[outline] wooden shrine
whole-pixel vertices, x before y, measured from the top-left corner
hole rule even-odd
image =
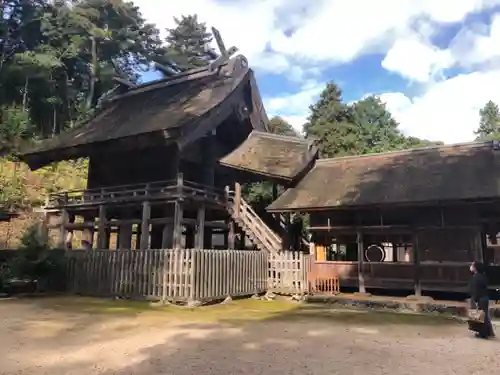
[[[493,288],[500,284],[500,266],[494,245],[500,228],[500,153],[492,142],[484,142],[369,155],[318,160],[312,170],[293,188],[288,190],[269,207],[270,212],[301,212],[310,214],[310,228],[315,256],[310,272],[310,280],[340,278],[340,287],[353,287],[364,293],[369,288],[414,290],[417,296],[424,290],[465,291],[470,277],[469,264],[475,259],[489,264],[489,278]]]

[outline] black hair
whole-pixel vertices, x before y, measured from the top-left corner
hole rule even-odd
[[[480,262],[476,261],[473,262],[473,263],[477,273],[483,274],[483,276],[486,272],[486,268],[484,264]]]

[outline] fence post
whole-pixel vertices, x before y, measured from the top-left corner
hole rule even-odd
[[[198,264],[199,252],[202,250],[196,249],[190,249],[191,255],[190,281],[190,293],[188,299],[188,305],[194,305],[198,302],[199,298],[199,290],[198,283],[200,280],[198,276],[199,271]]]
[[[240,213],[241,199],[241,186],[237,181],[235,184],[234,209],[234,213],[235,217],[238,217]]]
[[[163,249],[163,259],[162,290],[162,294],[161,301],[162,303],[166,303],[168,297],[167,292],[168,277],[169,267],[169,251],[171,251],[167,249]]]

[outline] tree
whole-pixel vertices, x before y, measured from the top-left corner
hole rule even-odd
[[[310,107],[311,113],[304,127],[305,134],[319,139],[319,144],[322,157],[332,157],[373,153],[419,147],[441,143],[422,140],[415,137],[406,137],[399,129],[398,124],[387,109],[384,103],[377,96],[370,96],[349,105],[342,103],[342,94],[340,88],[333,83],[329,83],[320,95],[319,101]]]
[[[357,148],[358,139],[356,135],[356,128],[354,124],[350,122],[350,108],[342,102],[342,93],[340,88],[335,83],[330,82],[321,93],[318,102],[310,106],[310,115],[303,129],[306,137],[314,137],[320,140],[320,152],[322,157],[329,157],[352,154]]]
[[[297,136],[297,133],[291,124],[279,116],[274,116],[269,122],[269,129],[271,133],[276,134],[288,136]]]
[[[350,108],[350,121],[355,125],[358,135],[358,148],[355,153],[359,154],[374,153],[405,148],[405,138],[398,128],[398,124],[387,109],[384,103],[377,96],[370,96],[353,104]]]
[[[477,140],[500,139],[500,110],[497,104],[490,100],[485,105],[479,112],[480,116],[480,121],[479,126],[475,133],[477,137]]]
[[[174,18],[177,27],[167,30],[168,34],[166,41],[168,45],[167,50],[167,55],[178,68],[182,70],[186,70],[204,66],[208,64],[213,59],[213,52],[208,51],[209,45],[212,40],[212,34],[207,31],[206,24],[199,21],[197,15],[192,15],[184,16],[180,18]]]

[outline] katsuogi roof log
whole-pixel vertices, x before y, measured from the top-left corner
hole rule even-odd
[[[105,146],[106,150],[110,144],[116,145],[116,141],[120,141],[120,147],[138,148],[164,144],[170,142],[177,142],[180,147],[213,130],[234,112],[248,111],[252,123],[256,118],[251,107],[262,103],[254,103],[254,98],[260,98],[259,94],[253,92],[256,88],[253,73],[249,68],[247,60],[241,55],[224,62],[218,69],[200,68],[169,78],[135,87],[126,88],[126,92],[114,96],[107,100],[102,110],[95,118],[83,125],[65,132],[55,138],[43,141],[34,147],[23,152],[21,158],[28,162],[31,168],[37,168],[54,161],[88,156],[96,146]],[[266,119],[255,128],[265,128]]]
[[[318,148],[314,140],[308,140],[297,137],[277,135],[258,131],[253,131],[243,143],[235,150],[220,160],[220,164],[237,169],[247,171],[269,177],[280,181],[287,182],[294,179],[312,163],[318,154]]]
[[[495,150],[491,142],[465,144],[369,155],[318,160],[313,169],[292,189],[287,190],[284,194],[268,207],[269,211],[304,210],[394,204],[406,204],[432,202],[437,203],[445,201],[473,201],[500,198],[500,151]]]

